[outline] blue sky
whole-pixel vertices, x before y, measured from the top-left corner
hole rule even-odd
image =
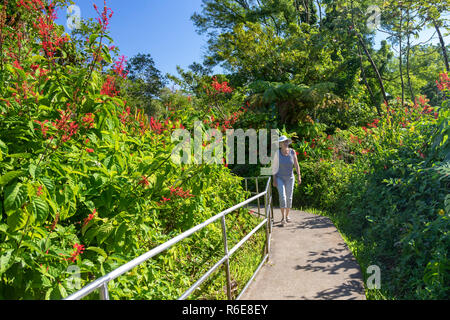
[[[197,34],[190,18],[193,13],[201,10],[201,0],[107,0],[107,6],[112,8],[114,14],[110,23],[110,29],[111,35],[122,54],[130,58],[139,53],[150,53],[154,60],[157,68],[164,74],[168,73],[177,74],[175,66],[179,65],[185,69],[195,61],[201,62],[206,49],[206,38]],[[101,10],[103,6],[103,0],[75,0],[76,5],[80,7],[82,19],[94,18],[97,16],[93,6],[94,2]],[[59,11],[58,16],[58,23],[65,25],[66,15],[65,11]]]
[[[185,69],[194,62],[201,62],[206,49],[206,37],[198,35],[190,18],[194,12],[201,12],[201,0],[107,0],[107,5],[113,9],[114,13],[110,26],[111,35],[122,54],[129,58],[139,53],[150,53],[154,60],[157,68],[164,74],[168,73],[176,75],[176,66],[179,65]],[[103,0],[75,0],[76,4],[80,7],[82,19],[96,18],[96,13],[93,7],[94,2],[101,9],[103,5]],[[59,19],[58,23],[66,25],[66,12],[58,12]],[[426,40],[432,35],[434,30],[429,30],[424,32],[419,42]],[[379,33],[375,40],[378,49],[380,41],[387,35]],[[450,42],[450,35],[446,39],[446,43]],[[435,36],[434,43],[439,42]]]

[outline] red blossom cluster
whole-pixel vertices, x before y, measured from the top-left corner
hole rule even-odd
[[[226,131],[228,129],[232,129],[234,124],[237,122],[244,112],[242,111],[237,111],[239,112],[235,112],[230,116],[220,121],[217,118],[216,120],[213,114],[209,117],[203,120],[204,125],[209,125],[211,128],[218,129],[220,128],[222,131]]]
[[[117,96],[120,92],[116,84],[116,80],[114,76],[110,75],[108,75],[102,87],[100,94],[102,95],[106,95],[112,97],[113,97]],[[114,61],[114,65],[112,69],[115,74],[121,78],[125,79],[127,77],[128,73],[129,72],[125,71],[126,58],[125,56],[121,56],[119,60],[115,62]]]
[[[43,2],[40,0],[19,0],[17,6],[19,7],[23,7],[30,11],[40,11],[44,6]]]
[[[94,128],[95,123],[94,122],[94,115],[92,113],[88,113],[82,118],[83,124],[82,124],[86,129],[90,129]]]
[[[55,20],[57,19],[55,7],[55,3],[51,2],[46,6],[44,4],[41,0],[20,0],[17,7],[23,7],[30,11],[37,12],[41,14],[37,19],[37,23],[33,22],[33,26],[37,29],[40,37],[42,49],[46,56],[50,58],[54,57],[56,50],[69,40],[67,35],[62,36],[58,35],[57,31],[55,27]]]
[[[68,108],[64,111],[60,110],[58,111],[60,114],[60,118],[55,120],[57,121],[52,123],[60,135],[61,137],[61,141],[64,143],[68,141],[78,132],[79,126],[76,122],[71,120],[73,116],[73,111],[69,108]]]
[[[217,80],[217,77],[213,77],[212,79],[211,86],[213,90],[210,90],[206,85],[202,87],[205,89],[207,95],[210,96],[214,96],[220,93],[224,93],[226,94],[231,93],[234,91],[233,90],[230,86],[229,88],[228,82],[225,81],[221,83]]]
[[[174,188],[173,185],[170,189],[171,196],[175,195],[182,198],[188,198],[195,197],[195,196],[191,194],[189,190],[184,191],[182,187]]]
[[[375,119],[372,123],[368,124],[368,127],[375,128],[377,128],[380,120],[379,119]]]
[[[179,128],[180,129],[185,129],[185,128],[179,120],[172,122],[172,126],[167,118],[164,122],[162,122],[157,120],[153,117],[151,117],[150,120],[150,129],[154,132],[159,135],[165,133],[163,132]]]
[[[122,55],[119,60],[114,63],[114,65],[113,70],[115,74],[124,79],[127,77],[128,73],[128,71],[125,71],[126,57]]]
[[[96,208],[95,210],[94,208],[93,213],[89,214],[89,216],[88,217],[84,219],[83,226],[84,227],[92,220],[93,220],[97,212]]]
[[[38,189],[36,193],[36,196],[39,197],[44,193],[42,191],[43,187],[42,186],[38,186]]]
[[[41,131],[44,137],[47,137],[48,129],[49,128],[45,125],[50,121],[46,120],[42,122],[41,122],[37,120],[33,121],[41,126]],[[37,128],[34,130],[38,130]]]
[[[73,246],[73,247],[75,250],[72,254],[70,258],[65,258],[64,260],[68,261],[75,262],[79,255],[83,253],[85,250],[85,246],[77,243],[76,242]]]
[[[350,137],[351,143],[357,144],[361,144],[362,142],[362,140],[357,136],[352,135],[354,134],[350,134]]]
[[[145,114],[143,110],[136,108],[134,114],[132,114],[131,107],[126,107],[126,109],[120,114],[118,116],[122,124],[127,127],[126,130],[121,131],[126,134],[127,134],[130,127],[133,132],[139,131],[142,136],[151,128],[147,115]]]
[[[97,4],[94,4],[94,8],[98,15],[98,16],[96,19],[102,28],[103,31],[106,31],[109,25],[109,21],[112,17],[114,13],[112,9],[107,7],[106,4],[106,0],[104,0],[104,7],[102,12],[101,13],[96,5]]]
[[[162,200],[159,202],[158,203],[159,206],[161,206],[165,204],[166,202],[170,202],[172,200],[169,198],[162,197]]]
[[[218,93],[232,93],[233,89],[228,86],[228,82],[224,81],[226,82],[219,83],[217,79],[217,77],[212,77],[213,80],[211,84],[212,88]]]
[[[108,75],[102,87],[100,94],[102,95],[106,95],[112,97],[118,96],[119,92],[116,87],[115,77]]]
[[[60,138],[61,142],[64,143],[68,141],[75,135],[79,132],[80,126],[75,119],[75,114],[68,103],[66,110],[58,110],[60,117],[53,122],[52,121],[49,127],[49,120],[40,121],[35,119],[34,122],[40,125],[41,132],[44,138],[47,138],[49,128],[51,127],[57,132],[48,139],[53,140],[57,137]],[[82,118],[82,122],[81,126],[87,130],[88,130],[94,127],[94,115],[91,113],[86,113]],[[91,149],[87,149],[88,152],[94,152]],[[35,128],[37,131],[39,128]]]
[[[139,183],[137,184],[140,185],[145,186],[149,186],[150,184],[150,182],[149,182],[147,177],[146,176],[142,176],[142,177]]]
[[[439,78],[439,82],[437,79],[436,83],[438,87],[439,90],[442,91],[446,90],[450,90],[450,79],[447,73],[440,73]]]

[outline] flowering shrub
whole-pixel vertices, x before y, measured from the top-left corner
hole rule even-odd
[[[223,166],[177,166],[169,160],[175,144],[171,140],[171,132],[193,122],[189,111],[165,120],[149,118],[140,110],[127,104],[120,90],[121,81],[126,81],[125,57],[113,62],[108,33],[112,10],[105,5],[103,10],[97,8],[98,23],[84,44],[83,54],[75,50],[70,38],[55,23],[56,5],[38,0],[11,1],[0,5],[0,11],[4,16],[10,6],[15,4],[22,20],[13,26],[0,24],[2,48],[6,53],[1,55],[0,124],[0,299],[60,299],[77,290],[70,283],[69,266],[75,265],[80,269],[81,285],[86,284],[239,201],[246,196],[240,187],[240,179],[234,176]],[[189,243],[178,246],[111,284],[111,298],[175,299],[196,280],[199,273],[211,263],[210,255],[222,248],[221,230],[214,225],[189,238]],[[230,239],[241,237],[256,220],[250,215],[239,215],[234,221],[243,224],[229,225]],[[105,62],[112,67],[108,72],[102,72]],[[179,265],[179,270],[164,271]],[[236,277],[243,283],[242,274]],[[248,256],[260,255],[256,251]],[[82,61],[75,65],[70,61]]]
[[[402,105],[398,99],[383,107],[384,118],[376,118],[362,127],[353,127],[346,130],[337,130],[335,134],[326,138],[321,134],[313,140],[295,145],[300,152],[307,146],[308,156],[300,163],[303,185],[296,188],[294,199],[296,206],[310,206],[325,210],[346,237],[363,271],[370,265],[379,265],[382,271],[381,290],[367,290],[368,298],[429,299],[448,299],[449,264],[448,251],[450,244],[448,236],[450,209],[449,180],[450,143],[448,137],[450,133],[450,113],[448,99],[439,107],[430,106],[426,97],[419,97],[415,102]],[[446,94],[446,76],[441,74],[438,88]],[[318,145],[323,145],[322,150],[328,147],[331,154],[315,153]]]

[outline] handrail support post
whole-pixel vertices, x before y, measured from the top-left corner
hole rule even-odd
[[[230,269],[229,260],[229,256],[227,238],[226,226],[225,219],[225,215],[223,215],[221,220],[223,236],[224,246],[224,250],[226,258],[225,263],[225,267],[227,286],[227,294],[228,300],[232,300],[231,283]]]

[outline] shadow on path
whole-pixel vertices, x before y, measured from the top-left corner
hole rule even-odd
[[[241,298],[245,300],[304,299],[324,299],[329,300],[336,299],[351,300],[356,299],[365,300],[363,277],[359,266],[337,230],[329,218],[300,211],[291,211],[290,217],[293,221],[285,225],[280,224],[281,216],[280,210],[274,210],[274,216],[275,220],[272,237],[270,260],[262,269],[250,286],[247,292]]]

